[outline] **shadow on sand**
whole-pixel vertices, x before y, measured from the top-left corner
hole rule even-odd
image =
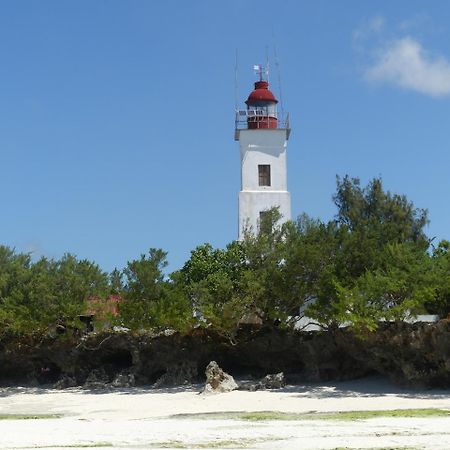
[[[275,392],[295,394],[300,398],[315,398],[320,399],[346,397],[380,397],[393,395],[405,398],[426,399],[450,399],[450,389],[422,389],[404,388],[390,382],[388,378],[380,376],[372,376],[355,380],[313,383],[307,383],[296,385],[289,385]],[[69,388],[62,390],[54,390],[51,386],[29,387],[0,387],[0,397],[6,397],[23,394],[39,394],[76,393],[90,395],[105,395],[113,393],[117,395],[136,395],[175,394],[185,392],[194,392],[199,393],[203,388],[205,384],[194,384],[167,388],[153,388],[149,386],[142,386],[127,388],[85,389],[81,387]]]
[[[291,392],[301,397],[324,399],[328,398],[351,397],[371,397],[396,396],[404,398],[427,399],[446,399],[450,398],[450,389],[426,389],[401,387],[393,383],[386,377],[376,375],[355,380],[332,382],[309,383],[301,385],[288,386],[282,390],[285,392]]]

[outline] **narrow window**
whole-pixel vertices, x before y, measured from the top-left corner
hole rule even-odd
[[[270,210],[264,210],[266,211],[261,211],[259,214],[259,233],[268,235],[271,234],[272,230],[272,215]]]
[[[270,165],[258,165],[259,185],[260,186],[271,186],[271,180]]]

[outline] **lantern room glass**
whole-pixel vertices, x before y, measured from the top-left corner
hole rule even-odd
[[[248,111],[251,112],[251,115],[267,117],[272,117],[277,118],[277,114],[276,103],[258,102],[256,103],[248,106]]]

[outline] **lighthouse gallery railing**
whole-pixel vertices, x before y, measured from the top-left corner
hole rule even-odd
[[[264,109],[258,110],[250,110],[245,109],[241,110],[236,110],[235,123],[235,130],[248,129],[248,119],[263,119],[268,117],[267,113]],[[270,117],[275,117],[277,120],[277,129],[289,129],[289,113],[283,113],[277,112],[276,115],[270,115]],[[262,121],[256,120],[255,123],[259,124],[256,128],[269,128],[267,121],[261,120]]]
[[[263,119],[268,117],[267,111],[263,110],[250,110],[244,109],[242,110],[236,110],[235,123],[235,140],[239,140],[239,131],[242,130],[249,129],[248,123],[252,122],[252,129],[270,129],[273,122],[270,122]],[[290,134],[289,113],[277,112],[275,116],[271,114],[269,117],[275,117],[277,120],[277,129],[286,129],[288,138]]]

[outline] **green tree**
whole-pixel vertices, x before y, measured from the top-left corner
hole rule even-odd
[[[142,254],[139,259],[129,261],[124,271],[125,283],[123,294],[123,301],[120,307],[120,313],[126,325],[135,328],[143,328],[154,324],[154,318],[151,312],[151,308],[152,304],[158,301],[164,294],[164,277],[163,270],[167,265],[166,257],[167,253],[160,249],[150,248],[148,255]]]
[[[0,321],[3,325],[3,333],[7,332],[18,333],[25,329],[30,329],[30,312],[27,303],[27,297],[26,286],[29,276],[29,269],[31,265],[31,257],[27,254],[17,254],[14,250],[4,246],[0,246]]]
[[[113,294],[120,295],[122,292],[124,288],[123,279],[123,272],[115,268],[109,275],[109,280],[111,293]]]
[[[52,283],[56,291],[56,306],[59,311],[59,314],[63,313],[65,320],[70,320],[83,312],[85,307],[86,300],[91,297],[105,297],[109,291],[108,275],[100,269],[98,265],[86,259],[78,260],[73,254],[65,254],[61,259],[55,262],[54,266],[51,270]]]
[[[245,272],[247,268],[245,254],[241,243],[236,241],[230,244],[224,249],[215,249],[209,244],[205,244],[198,247],[192,252],[190,258],[179,272],[173,275],[176,279],[177,284],[181,285],[186,295],[190,300],[195,314],[200,318],[200,322],[212,327],[217,331],[233,339],[240,319],[247,313],[247,302],[242,287]]]
[[[427,311],[433,314],[437,314],[442,318],[449,317],[450,313],[450,242],[447,240],[442,240],[434,250],[432,256],[432,263],[434,279],[434,285],[436,288],[436,295],[433,300],[426,303]]]
[[[346,227],[351,231],[363,229],[375,234],[380,240],[380,244],[391,242],[413,242],[428,247],[428,240],[424,232],[424,228],[428,223],[427,210],[416,208],[404,195],[392,194],[388,191],[384,191],[381,178],[373,178],[366,187],[361,187],[359,179],[346,176],[342,180],[337,176],[337,187],[333,200],[338,210],[336,217],[338,224]]]
[[[381,318],[396,320],[422,309],[424,302],[433,298],[433,293],[430,287],[429,257],[427,253],[429,242],[424,232],[424,227],[428,222],[426,210],[418,209],[403,196],[384,191],[381,179],[375,178],[365,187],[361,187],[360,180],[347,177],[337,179],[337,190],[333,200],[338,209],[330,247],[326,252],[332,254],[332,260],[323,272],[323,276],[317,284],[317,301],[308,309],[308,314],[327,326],[336,326],[341,323],[351,323],[373,329]]]
[[[78,325],[78,315],[84,312],[86,300],[91,296],[97,296],[106,295],[108,283],[106,274],[100,270],[98,266],[86,260],[78,260],[75,256],[67,254],[58,260],[43,258],[33,263],[29,254],[17,254],[12,250],[6,247],[0,247],[0,317],[4,326],[4,331],[16,333],[28,333],[40,330],[45,331],[59,323],[65,325],[70,324],[74,326]]]
[[[246,267],[245,277],[243,278],[242,289],[244,293],[248,310],[252,313],[258,315],[266,326],[285,325],[289,319],[298,314],[298,308],[300,304],[298,292],[293,293],[286,267],[286,261],[288,245],[287,240],[292,241],[292,237],[295,233],[292,223],[279,224],[281,216],[277,207],[266,211],[261,218],[260,233],[255,235],[250,233],[245,234],[242,246],[245,255]]]
[[[137,330],[148,328],[157,329],[174,328],[181,331],[187,331],[192,328],[194,320],[191,304],[179,285],[172,280],[166,280],[163,271],[167,264],[167,253],[160,249],[150,248],[148,255],[142,254],[139,259],[129,261],[123,272],[125,280],[123,288],[123,300],[120,306],[120,317],[125,325]]]
[[[357,278],[367,270],[372,270],[380,263],[379,258],[385,245],[392,243],[412,243],[425,252],[430,244],[423,230],[428,221],[426,210],[417,208],[403,196],[384,191],[381,178],[373,178],[366,187],[361,187],[359,179],[346,176],[342,180],[337,177],[337,188],[333,200],[338,209],[336,216],[336,222],[343,231],[340,244],[342,250],[339,254],[338,266],[340,279],[347,277],[349,282]]]
[[[333,302],[336,298],[335,281],[337,277],[337,260],[341,249],[340,244],[342,231],[333,220],[327,223],[312,219],[304,215],[298,218],[295,229],[290,232],[285,240],[286,246],[285,262],[282,268],[284,275],[284,282],[280,290],[280,294],[284,294],[285,298],[295,307],[295,305],[308,316],[322,323],[330,325],[334,321]]]
[[[373,331],[381,320],[399,321],[424,312],[424,303],[433,301],[435,296],[435,289],[431,261],[429,256],[408,243],[386,245],[380,258],[383,262],[374,270],[365,272],[350,286],[335,281],[336,301],[332,304],[334,317],[338,323],[345,323],[350,324],[360,331]]]

